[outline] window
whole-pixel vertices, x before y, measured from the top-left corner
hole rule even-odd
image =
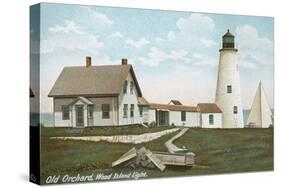
[[[63,115],[62,119],[65,120],[69,120],[69,106],[67,105],[62,105],[62,117]]]
[[[102,119],[109,119],[110,117],[110,105],[108,104],[102,104]]]
[[[143,107],[141,106],[139,106],[139,112],[141,118],[143,115]]]
[[[227,85],[227,93],[232,93],[232,86],[231,85]]]
[[[128,117],[128,104],[124,104],[123,107],[123,117],[126,118]]]
[[[238,113],[238,107],[237,106],[233,106],[233,113],[236,114]]]
[[[130,117],[134,117],[134,104],[131,104],[130,107]]]
[[[123,93],[126,94],[127,93],[127,89],[128,81],[126,79],[123,86]]]
[[[95,105],[88,105],[88,118],[93,118],[94,106]]]
[[[183,111],[181,113],[181,121],[186,121],[186,113],[187,112]]]
[[[130,83],[130,94],[133,94],[134,82],[132,80]]]
[[[214,116],[215,115],[211,114],[209,116],[209,125],[213,125],[214,123]]]

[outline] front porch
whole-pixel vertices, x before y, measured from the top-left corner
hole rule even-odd
[[[77,97],[69,106],[71,115],[70,115],[72,127],[81,128],[92,126],[94,125],[94,114],[93,116],[94,110],[94,103],[88,99],[80,96],[81,97]]]

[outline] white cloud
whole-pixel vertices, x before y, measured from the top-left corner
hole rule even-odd
[[[85,17],[84,20],[91,23],[95,28],[95,26],[100,27],[107,27],[111,26],[114,22],[106,15],[98,12],[93,9],[93,8],[88,7],[84,6],[86,7],[81,7],[82,11],[81,9],[78,14],[79,14],[81,18],[83,16],[80,14],[84,14],[83,18],[84,17]]]
[[[212,40],[204,38],[203,37],[200,41],[203,45],[204,47],[209,48],[213,47],[214,46],[218,44]]]
[[[180,18],[177,22],[176,24],[181,33],[192,34],[196,35],[199,34],[205,33],[205,34],[211,31],[215,28],[215,25],[213,21],[210,17],[197,13],[193,13],[187,18]]]
[[[58,49],[62,48],[68,50],[92,50],[96,52],[102,48],[104,47],[104,43],[100,41],[99,42],[99,37],[95,35],[70,35],[72,36],[66,35],[53,35],[55,36],[51,36],[47,39],[42,40],[41,44],[41,48],[40,52],[43,54],[50,53]]]
[[[174,31],[169,31],[167,35],[167,39],[170,40],[172,40],[176,38],[176,35]]]
[[[237,47],[239,50],[240,66],[247,68],[258,68],[259,65],[268,65],[273,64],[273,42],[267,38],[263,37],[260,36],[256,28],[250,25],[245,25],[240,27],[238,26],[235,31],[236,33],[236,39]]]
[[[182,62],[186,62],[186,63],[190,62],[190,59],[187,57],[188,53],[187,51],[182,49],[176,50],[174,50],[169,53],[167,53],[155,47],[151,47],[147,58],[145,57],[139,57],[138,59],[142,64],[150,66],[156,66],[160,63],[167,60],[177,60]]]
[[[155,40],[155,42],[160,43],[161,42],[165,42],[166,40],[160,37],[156,37]]]
[[[80,19],[79,20],[79,25],[77,23],[76,17],[74,15],[73,18],[75,20],[66,20],[61,24],[57,24],[53,26],[48,28],[49,33],[41,41],[41,53],[50,53],[58,49],[75,50],[82,50],[93,51],[97,54],[100,49],[104,47],[104,43],[100,40],[98,35],[92,33],[91,27],[95,29],[93,31],[101,30],[105,32],[107,28],[111,26],[114,22],[107,16],[94,10],[93,8],[86,7],[82,7],[77,10],[76,14],[78,14]],[[83,25],[83,29],[79,26]],[[86,33],[86,29],[90,31]]]
[[[81,31],[79,26],[73,21],[67,20],[65,20],[63,25],[56,25],[52,27],[48,28],[49,32],[56,33],[68,33],[73,32],[78,34],[82,34],[85,33]]]
[[[111,34],[111,37],[116,38],[123,38],[123,35],[119,32],[115,32]]]
[[[188,49],[188,51],[193,51],[192,47],[193,48],[196,48],[201,47],[210,48],[218,44],[212,40],[214,33],[215,28],[215,24],[212,18],[208,17],[208,16],[197,13],[193,13],[188,16],[179,18],[176,23],[177,31],[174,30],[168,31],[166,37],[162,38],[157,38],[154,40],[158,43],[162,43],[166,45],[172,46],[176,46],[180,45],[183,47]],[[186,46],[186,44],[190,44],[190,46]],[[161,45],[163,44],[158,44]]]
[[[136,48],[139,48],[145,45],[150,43],[147,39],[143,37],[143,38],[136,40],[130,39],[126,39],[125,43],[133,46]]]

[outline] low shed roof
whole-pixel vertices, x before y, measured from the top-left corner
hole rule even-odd
[[[154,103],[150,103],[150,109],[160,109],[164,110],[177,111],[195,112],[197,112],[197,108],[193,106],[177,105],[161,104]]]
[[[198,111],[202,113],[222,113],[221,109],[214,103],[199,103],[198,106]]]

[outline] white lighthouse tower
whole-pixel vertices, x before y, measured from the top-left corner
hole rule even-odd
[[[237,51],[238,51],[235,47],[235,39],[234,35],[229,32],[229,29],[226,34],[222,38],[222,49],[219,50],[220,54],[218,74],[217,82],[216,95],[216,100],[215,98],[216,103],[222,111],[223,115],[223,121],[222,128],[244,128],[243,121],[243,116],[240,87],[240,82],[238,65],[237,58]]]

